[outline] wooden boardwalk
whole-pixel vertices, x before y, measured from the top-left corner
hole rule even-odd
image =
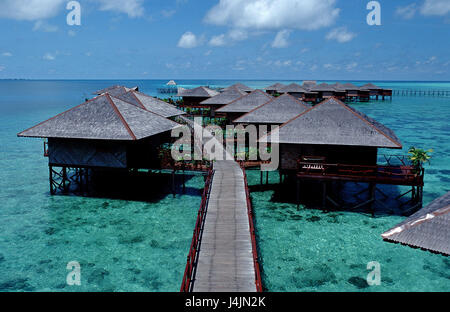
[[[253,259],[251,238],[243,172],[239,165],[233,161],[217,161],[214,165],[215,172],[213,177],[210,195],[202,237],[193,287],[193,292],[256,292],[255,275],[255,268]]]

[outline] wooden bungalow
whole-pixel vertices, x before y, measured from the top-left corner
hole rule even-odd
[[[246,91],[242,91],[236,87],[231,87],[224,90],[224,91],[217,95],[206,100],[201,102],[200,105],[204,105],[206,107],[210,109],[210,117],[215,117],[215,111],[219,108],[232,102],[237,99],[247,95]]]
[[[295,174],[299,180],[316,180],[322,182],[325,190],[327,184],[336,181],[369,183],[373,201],[376,184],[385,184],[406,185],[419,188],[423,187],[423,172],[415,172],[414,168],[406,164],[402,166],[382,165],[377,164],[378,148],[399,149],[403,147],[393,131],[365,115],[353,109],[335,98],[330,98],[297,116],[277,129],[278,139],[270,133],[267,138],[269,142],[280,144],[280,174]],[[326,190],[324,193],[324,207],[326,203]]]
[[[344,101],[346,100],[347,92],[345,86],[341,83],[336,83],[331,85],[334,89],[334,97],[342,101]]]
[[[392,90],[388,89],[384,89],[371,83],[368,83],[360,87],[360,91],[364,91],[369,94],[369,97],[374,97],[378,100],[380,96],[381,97],[384,99],[387,95],[387,97],[392,97]]]
[[[270,94],[271,95],[279,94],[279,90],[285,87],[286,85],[279,83],[275,83],[277,84],[274,84],[265,88],[266,93]]]
[[[220,108],[216,110],[216,115],[220,114],[221,116],[226,117],[228,121],[232,121],[258,107],[264,104],[273,99],[273,97],[264,92],[260,90],[256,90],[251,93],[243,96]]]
[[[262,125],[266,125],[269,132],[272,125],[280,126],[310,108],[307,104],[297,99],[297,98],[286,93],[285,94],[273,99],[242,116],[233,121],[233,123],[238,124],[247,125],[251,124],[256,126],[257,128]],[[260,136],[267,133],[259,133],[258,136]]]
[[[254,91],[255,89],[249,87],[241,83],[237,83],[224,89],[224,91],[228,91],[227,90],[236,88],[240,91],[246,93],[250,93]]]
[[[178,97],[182,97],[183,101],[183,107],[194,108],[204,108],[204,106],[200,106],[199,104],[207,99],[215,96],[219,94],[220,93],[216,91],[203,86],[192,89],[180,89],[177,95]]]
[[[278,93],[283,94],[289,94],[299,99],[300,99],[304,98],[305,92],[308,92],[303,87],[298,84],[294,83],[292,83],[278,90]]]
[[[355,101],[359,99],[360,93],[361,88],[351,83],[346,83],[342,85],[345,89],[346,91],[346,96],[347,100],[351,100]]]
[[[45,150],[45,154],[49,160],[51,193],[55,194],[56,188],[65,188],[69,169],[75,169],[77,173],[92,170],[124,170],[151,169],[158,168],[160,163],[158,156],[157,149],[160,145],[171,140],[170,135],[171,130],[181,125],[175,122],[142,108],[114,97],[107,92],[95,98],[55,116],[33,127],[18,134],[19,137],[44,138],[48,140]],[[56,183],[57,176],[62,178],[62,182]],[[61,168],[61,172],[56,172],[55,167]]]
[[[313,86],[309,91],[316,92],[320,95],[317,96],[321,99],[326,99],[330,98],[335,95],[334,94],[336,90],[333,86],[326,83],[321,83],[321,84]]]
[[[383,239],[390,242],[399,243],[416,248],[427,250],[449,256],[450,254],[450,191],[448,193],[432,202],[427,206],[421,209],[402,222],[386,232],[382,234]]]

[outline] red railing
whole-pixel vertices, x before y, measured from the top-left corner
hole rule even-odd
[[[255,272],[255,283],[257,292],[263,292],[262,286],[262,282],[258,257],[256,242],[255,227],[254,229],[253,214],[251,200],[245,168],[241,166],[243,172],[245,189],[246,194],[247,206],[248,215],[249,221],[252,246],[253,259]]]
[[[207,207],[209,198],[210,189],[214,172],[212,169],[210,169],[205,183],[205,187],[202,195],[202,199],[196,222],[192,240],[188,256],[187,257],[187,261],[180,292],[190,292],[191,290],[192,281],[194,269],[198,259],[198,254],[200,242],[200,238],[205,220]]]
[[[320,162],[306,162],[300,159],[298,162],[298,169],[300,174],[307,175],[340,176],[339,177],[357,178],[360,177],[366,179],[380,180],[380,182],[387,181],[395,182],[395,181],[420,184],[423,183],[424,169],[418,170],[412,166],[404,165],[395,166],[389,165],[373,165],[375,166],[365,165],[337,164],[332,164]]]

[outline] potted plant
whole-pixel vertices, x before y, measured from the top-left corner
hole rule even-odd
[[[419,175],[421,171],[424,163],[430,163],[431,155],[429,154],[433,152],[433,150],[432,149],[426,150],[418,148],[412,147],[411,147],[408,152],[409,153],[408,157],[411,162],[413,167],[414,167],[414,173]]]

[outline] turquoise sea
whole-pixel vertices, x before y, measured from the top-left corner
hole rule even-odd
[[[154,95],[167,81],[148,80],[140,81],[0,81],[0,236],[0,291],[179,291],[203,187],[203,176],[192,176],[187,181],[187,192],[183,194],[179,188],[175,199],[171,193],[169,183],[150,193],[148,202],[115,199],[49,195],[47,159],[42,156],[43,148],[42,140],[17,138],[17,133],[66,109],[81,103],[94,91],[113,84],[136,85],[144,92]],[[392,214],[379,206],[376,219],[367,214],[351,212],[333,212],[325,214],[317,210],[275,201],[276,190],[255,188],[251,195],[254,205],[259,253],[263,269],[263,284],[267,291],[450,291],[450,261],[448,257],[381,241],[380,234],[404,219],[399,213]],[[404,145],[404,150],[393,153],[405,154],[410,146],[434,149],[432,162],[426,168],[424,205],[450,190],[450,97],[397,96],[391,101],[374,101],[350,105],[393,129]],[[374,82],[381,86],[395,89],[450,90],[450,82]],[[366,263],[377,260],[381,266],[381,286],[369,286],[365,282],[368,272]],[[78,261],[81,266],[81,286],[66,285],[67,265],[69,261]],[[177,82],[183,87],[189,88],[201,85],[220,87],[231,85],[236,81],[190,80]],[[263,88],[275,81],[241,81],[253,88]],[[259,182],[259,173],[249,170],[249,184],[256,186]],[[278,182],[278,173],[272,173],[269,180],[274,184]],[[404,189],[382,189],[386,192],[399,193]]]

